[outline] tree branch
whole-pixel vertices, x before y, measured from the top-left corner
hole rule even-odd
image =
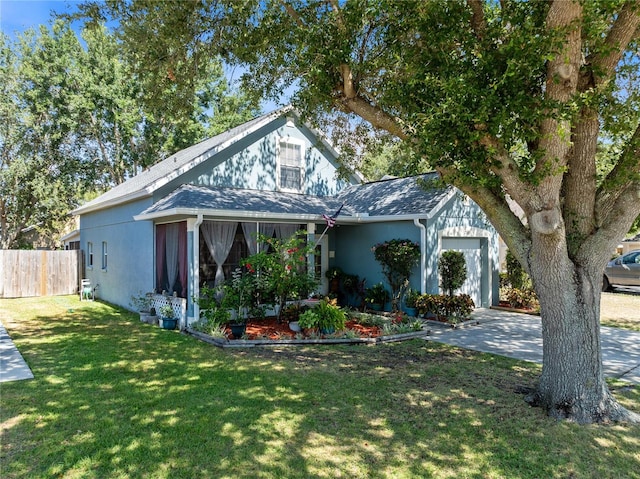
[[[486,28],[485,17],[484,19],[483,2],[480,0],[467,0],[467,3],[472,11],[471,26],[475,33],[477,38],[481,40],[483,39]]]
[[[608,82],[614,75],[616,67],[621,59],[623,54],[631,40],[637,35],[637,31],[640,26],[640,7],[636,1],[629,1],[624,4],[606,37],[603,48],[599,52],[587,57],[586,63],[591,66],[590,71],[590,75],[582,75],[580,85],[580,91],[584,91],[593,86],[599,86]]]
[[[484,146],[491,158],[498,160],[499,165],[489,167],[496,176],[501,178],[506,192],[520,205],[525,205],[528,209],[532,199],[530,189],[519,177],[519,167],[512,159],[500,141],[493,136],[486,134],[481,139],[479,143]]]
[[[547,65],[545,91],[545,98],[552,104],[565,105],[574,98],[579,77],[581,60],[581,31],[579,27],[583,12],[580,3],[576,0],[555,0],[550,5],[546,20],[546,27],[551,32],[557,31],[565,34],[561,46]],[[543,153],[535,166],[535,173],[543,179],[537,189],[540,198],[536,210],[552,210],[559,207],[559,200],[563,177],[562,172],[567,163],[571,146],[569,136],[571,125],[569,119],[565,119],[551,108],[539,126],[540,138],[539,148]]]
[[[514,255],[529,273],[529,263],[528,258],[531,245],[531,241],[528,229],[510,207],[505,197],[496,193],[488,188],[476,185],[471,185],[455,180],[455,175],[451,175],[447,169],[439,168],[439,173],[445,178],[450,178],[452,184],[469,196],[482,209]]]
[[[296,23],[298,27],[305,27],[305,23],[304,22],[296,10],[285,0],[280,0],[280,2],[288,13]]]
[[[600,125],[597,111],[588,106],[584,106],[572,131],[572,140],[573,146],[568,156],[568,170],[564,179],[564,187],[565,197],[563,214],[568,234],[574,237],[586,237],[592,232],[595,224],[594,209],[596,194],[596,164],[594,160],[597,148]]]
[[[378,107],[373,105],[359,95],[355,94],[351,97],[346,95],[336,99],[337,107],[342,111],[349,113],[354,113],[370,123],[375,127],[379,129],[384,130],[401,139],[408,139],[409,135],[403,129],[402,123],[399,119],[388,114]]]
[[[624,205],[628,197],[634,198],[640,210],[640,173],[640,124],[639,124],[617,163],[598,189],[596,201],[596,226],[600,227],[614,220],[619,213],[615,208],[622,201]]]

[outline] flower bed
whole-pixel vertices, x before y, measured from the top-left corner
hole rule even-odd
[[[258,346],[304,344],[359,343],[374,344],[384,342],[404,340],[428,335],[429,331],[423,328],[423,322],[414,318],[409,318],[403,315],[379,314],[373,314],[350,312],[345,329],[331,334],[321,334],[318,330],[304,331],[294,331],[286,321],[278,322],[277,318],[271,317],[260,319],[253,319],[248,321],[245,334],[241,339],[234,339],[229,326],[216,330],[215,334],[208,331],[206,327],[201,326],[188,330],[189,333],[202,340],[221,347],[245,347]]]
[[[322,338],[337,337],[341,336],[341,332],[336,333],[329,335],[325,335],[293,331],[287,322],[278,322],[275,317],[268,317],[268,318],[251,321],[247,323],[246,332],[246,339],[252,340],[265,339],[270,339],[274,340],[283,339]],[[381,328],[377,326],[366,326],[352,320],[347,322],[346,329],[354,333],[357,333],[358,337],[368,337],[373,338],[381,336]],[[231,337],[230,327],[226,327],[227,338]]]

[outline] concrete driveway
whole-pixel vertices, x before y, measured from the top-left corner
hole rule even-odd
[[[463,327],[455,329],[434,327],[430,336],[425,339],[457,346],[467,349],[495,354],[538,363],[542,363],[542,349],[541,322],[539,317],[530,315],[487,309],[477,309],[471,317],[481,324],[468,323]],[[621,379],[636,384],[640,384],[640,332],[636,332],[617,328],[601,327],[601,343],[605,376]]]

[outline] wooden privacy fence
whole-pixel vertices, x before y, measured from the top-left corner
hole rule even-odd
[[[0,298],[64,295],[77,293],[82,272],[83,264],[81,250],[54,251],[36,250],[0,250]]]

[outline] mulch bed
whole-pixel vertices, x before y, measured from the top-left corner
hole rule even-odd
[[[276,317],[269,317],[264,319],[254,320],[249,321],[246,328],[246,333],[247,339],[253,340],[262,339],[283,340],[296,339],[296,334],[302,334],[292,331],[289,327],[288,322],[278,322]],[[355,321],[347,321],[346,326],[347,328],[358,332],[362,338],[375,338],[381,336],[381,331],[379,327],[375,326],[365,326],[360,324]],[[227,337],[231,338],[231,331],[227,326]]]

